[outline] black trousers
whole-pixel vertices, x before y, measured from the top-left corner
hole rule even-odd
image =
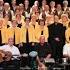
[[[32,42],[30,43],[23,43],[23,47],[22,45],[19,49],[21,54],[26,53],[28,53],[29,55],[30,52],[36,50],[34,49],[35,45],[33,46],[32,47]],[[34,44],[36,44],[35,42]]]
[[[0,64],[0,67],[4,68],[2,69],[5,70],[19,70],[20,68],[20,60],[18,60],[14,59],[16,60],[5,61]]]
[[[49,42],[52,50],[52,57],[56,60],[57,60],[63,57],[63,42],[59,41],[61,42],[57,42],[54,40],[52,40]]]

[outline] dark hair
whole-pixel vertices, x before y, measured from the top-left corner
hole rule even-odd
[[[29,19],[30,22],[31,18],[29,17],[25,17],[24,21],[26,21],[26,19]]]
[[[40,26],[40,22],[43,21],[45,26],[45,20],[43,19],[39,19],[38,23]]]

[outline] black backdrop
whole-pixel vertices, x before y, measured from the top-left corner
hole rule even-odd
[[[53,0],[57,3],[56,4],[58,3],[62,4],[63,0]],[[23,0],[16,0],[17,2],[17,4],[22,3],[25,1]],[[30,4],[30,6],[32,6],[35,0],[29,0]],[[11,0],[4,0],[5,2],[9,2],[11,5]],[[43,0],[38,0],[41,6],[41,1]],[[48,3],[52,0],[47,0],[48,4],[50,4]],[[70,5],[70,0],[68,0],[69,2],[69,7]]]

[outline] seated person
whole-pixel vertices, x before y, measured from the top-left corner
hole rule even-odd
[[[63,55],[65,58],[69,58],[70,60],[70,43],[66,43],[63,48]]]
[[[63,57],[64,57],[63,61],[67,63],[67,62],[70,63],[70,43],[66,43],[63,48]],[[65,68],[65,70],[66,70],[70,69],[70,65],[66,65]]]
[[[4,52],[5,56],[6,59],[7,57],[7,60],[11,59],[12,55],[20,55],[20,53],[18,49],[18,48],[13,45],[14,43],[14,39],[13,38],[9,38],[8,40],[8,44],[6,45],[1,46],[0,49],[1,50]],[[7,56],[6,57],[6,55],[7,55]]]
[[[51,56],[51,50],[50,46],[46,43],[45,42],[45,37],[42,35],[39,40],[39,42],[35,47],[35,49],[38,53],[37,61],[39,66],[38,65],[39,69],[39,70],[43,68],[43,70],[45,70],[45,65],[43,63],[44,58],[45,59],[49,59]]]

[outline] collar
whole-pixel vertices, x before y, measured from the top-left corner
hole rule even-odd
[[[8,43],[8,45],[11,49],[13,46],[14,45],[10,46]]]

